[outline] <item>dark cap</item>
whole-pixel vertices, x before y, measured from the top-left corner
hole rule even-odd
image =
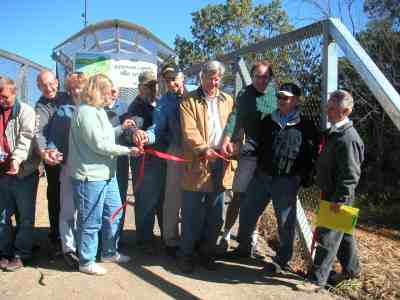
[[[282,85],[281,85],[277,94],[286,96],[291,97],[295,96],[300,97],[301,95],[301,90],[299,86],[293,83],[286,83]]]
[[[145,71],[139,74],[139,84],[147,85],[148,84],[155,83],[157,82],[157,78],[155,74],[153,72],[149,71]]]

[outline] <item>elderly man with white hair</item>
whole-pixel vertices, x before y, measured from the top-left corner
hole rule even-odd
[[[50,71],[45,70],[39,73],[37,77],[37,85],[42,94],[35,106],[35,111],[37,118],[34,142],[38,153],[44,161],[48,184],[47,188],[48,210],[50,227],[49,238],[54,250],[54,254],[58,255],[62,253],[59,229],[60,197],[60,170],[61,172],[60,162],[54,154],[54,150],[48,149],[48,134],[49,126],[58,108],[63,105],[72,104],[72,100],[66,93],[58,91],[59,83],[55,75]]]
[[[234,105],[232,97],[220,90],[220,85],[224,72],[224,67],[219,61],[208,61],[202,66],[201,75],[201,87],[187,95],[180,105],[180,115],[182,131],[182,142],[184,158],[191,161],[185,165],[182,183],[183,190],[182,205],[182,234],[181,249],[182,255],[179,260],[179,268],[186,273],[192,273],[194,269],[193,258],[195,243],[199,241],[201,264],[209,270],[216,270],[215,258],[217,238],[223,223],[224,190],[231,188],[234,172],[234,161],[221,160],[218,152],[221,148],[223,131]]]
[[[326,135],[326,141],[318,159],[316,168],[317,172],[316,181],[322,192],[322,196],[324,200],[331,202],[331,209],[334,213],[338,212],[343,204],[352,206],[355,198],[355,190],[361,176],[361,165],[364,159],[364,144],[349,118],[354,104],[353,98],[349,92],[342,90],[337,90],[331,94],[327,106],[328,120],[331,126]],[[308,281],[295,287],[299,290],[309,292],[314,292],[325,286],[327,281],[335,285],[341,281],[360,276],[360,265],[357,253],[356,242],[352,235],[325,228],[318,227],[317,232],[317,246],[313,266],[308,276]],[[337,257],[342,267],[342,272],[329,274],[335,257]]]

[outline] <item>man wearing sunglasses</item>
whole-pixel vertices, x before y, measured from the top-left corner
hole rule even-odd
[[[237,97],[236,106],[230,117],[226,128],[224,132],[224,138],[222,146],[222,151],[225,156],[230,156],[235,154],[235,152],[240,151],[240,157],[237,170],[234,178],[232,190],[234,191],[233,197],[227,209],[223,239],[221,239],[220,248],[228,251],[231,232],[231,230],[238,216],[240,207],[246,200],[246,190],[256,168],[257,163],[255,150],[260,132],[260,123],[263,118],[268,115],[276,109],[276,104],[275,89],[272,83],[273,74],[272,67],[268,61],[258,61],[252,66],[251,71],[252,83],[242,90]],[[248,251],[242,252],[228,252],[227,257],[243,257],[264,258],[257,250],[257,231],[255,230],[253,234],[252,248]],[[239,145],[243,139],[244,133],[244,142],[238,150]]]
[[[281,86],[277,94],[278,102],[278,109],[268,116],[264,118],[260,125],[260,132],[259,143],[256,150],[257,154],[257,168],[247,190],[247,200],[243,205],[240,212],[239,245],[238,251],[249,251],[251,240],[251,235],[259,218],[272,198],[273,205],[278,225],[278,232],[280,244],[271,263],[267,264],[264,270],[267,274],[272,275],[289,269],[288,264],[292,257],[295,232],[297,196],[300,185],[308,185],[310,173],[313,168],[318,151],[319,139],[319,133],[313,122],[300,114],[299,103],[301,92],[300,88],[294,83],[286,83]]]

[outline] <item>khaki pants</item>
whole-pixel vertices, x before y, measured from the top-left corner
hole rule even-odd
[[[165,244],[170,247],[174,246],[178,246],[180,238],[179,229],[179,220],[180,222],[179,214],[182,204],[182,192],[181,183],[183,171],[183,164],[171,161],[167,161],[167,168],[166,181],[165,196],[163,208],[163,236]],[[171,145],[168,149],[169,154],[182,157],[182,148],[176,145]]]

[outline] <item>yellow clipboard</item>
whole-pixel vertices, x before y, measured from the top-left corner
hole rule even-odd
[[[322,227],[338,231],[352,235],[357,222],[360,209],[345,205],[341,205],[338,213],[333,212],[330,208],[331,202],[320,200],[318,213],[317,214],[315,225],[318,227]]]

